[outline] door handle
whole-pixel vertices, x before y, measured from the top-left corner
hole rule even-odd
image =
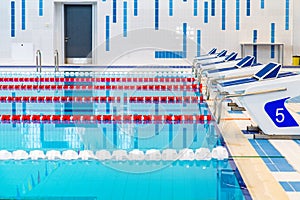
[[[65,43],[67,43],[69,39],[72,39],[69,37],[65,37]]]

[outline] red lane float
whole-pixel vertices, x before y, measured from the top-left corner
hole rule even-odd
[[[137,90],[158,91],[190,91],[197,92],[201,91],[201,87],[197,84],[194,84],[190,85],[94,85],[96,86],[88,85],[0,85],[0,89],[3,90]]]
[[[173,82],[181,83],[182,82],[191,83],[195,82],[195,78],[126,78],[128,77],[121,78],[64,78],[44,77],[37,78],[29,77],[13,77],[15,78],[7,77],[0,77],[0,82],[62,82],[60,83],[67,82],[71,82],[69,83],[76,82],[88,82],[86,83],[95,82],[101,82],[105,83],[110,82],[156,82],[164,82],[168,83]]]
[[[15,97],[9,96],[0,96],[0,102],[3,103],[59,103],[70,103],[74,102],[85,103],[121,103],[121,97],[107,96],[84,97],[78,96],[61,96],[57,97],[53,96],[19,96]],[[187,96],[183,97],[179,96],[153,96],[149,97],[139,96],[133,97],[125,97],[122,102],[137,103],[203,103],[203,96],[197,97],[199,96]]]
[[[205,123],[213,120],[211,115],[0,115],[1,123],[52,123],[56,124],[63,123],[76,123],[80,124],[80,123],[84,124],[88,123],[109,124],[113,123],[148,124],[186,124],[201,123]]]

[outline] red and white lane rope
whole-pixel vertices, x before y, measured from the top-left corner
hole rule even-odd
[[[199,96],[184,96],[186,97],[178,96],[142,96],[126,97],[121,99],[121,97],[107,96],[109,97],[103,96],[88,97],[76,96],[56,96],[58,97],[52,96],[19,96],[15,97],[11,96],[0,96],[0,102],[3,103],[70,103],[74,102],[85,103],[118,103],[122,102],[137,103],[203,103],[203,96],[197,97]]]
[[[204,123],[212,120],[211,115],[0,115],[1,123],[52,123],[56,124],[65,123],[79,123],[77,124],[84,123],[82,124],[91,123],[103,124],[116,123],[125,123],[146,124],[160,124],[165,123],[170,124],[174,123],[175,124],[183,124]]]
[[[192,84],[190,85],[0,85],[0,89],[3,90],[137,90],[156,91],[197,91],[197,92],[201,91],[201,85],[196,84]]]
[[[141,78],[132,78],[128,77],[118,78],[107,78],[109,77],[103,78],[68,78],[42,77],[0,77],[0,82],[60,82],[62,83],[67,82],[71,83],[76,82],[100,82],[104,83],[111,82],[118,82],[122,83],[131,82],[138,82],[142,83],[149,82],[154,82],[156,83],[161,82],[172,83],[172,82],[183,83],[181,82],[191,83],[195,82],[195,78],[145,78],[147,77]]]

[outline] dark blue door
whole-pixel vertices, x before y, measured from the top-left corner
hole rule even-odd
[[[66,62],[78,59],[91,59],[92,43],[92,5],[65,5],[64,8],[65,18],[64,16],[65,22],[65,52]]]

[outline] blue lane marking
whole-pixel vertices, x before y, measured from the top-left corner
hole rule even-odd
[[[155,30],[158,30],[159,28],[159,0],[155,0]]]
[[[258,154],[263,157],[262,159],[265,163],[271,172],[293,172],[295,171],[291,165],[289,164],[285,158],[283,158],[279,151],[275,149],[275,147],[267,140],[256,140],[250,139],[249,141],[252,145]]]
[[[106,137],[107,133],[107,131],[106,127],[103,127],[103,141],[102,139],[103,143],[103,148],[106,149],[107,147],[106,143],[107,139]]]
[[[15,37],[15,3],[13,0],[11,3],[11,37]]]
[[[281,181],[279,182],[283,188],[286,192],[300,192],[300,182],[296,181]]]
[[[197,138],[198,140],[197,135],[197,125],[195,122],[193,125],[193,142],[197,142]]]
[[[173,148],[173,124],[171,124],[173,123],[169,124],[169,147],[172,148]]]
[[[204,23],[208,23],[208,3],[206,0],[204,3]]]
[[[22,30],[25,30],[26,28],[26,22],[25,24],[26,20],[26,8],[25,10],[26,6],[26,0],[22,0],[22,6],[21,4],[22,10],[21,9],[22,23]]]
[[[226,0],[222,0],[222,15],[221,13],[222,17],[222,30],[226,30]]]
[[[106,16],[106,51],[110,51],[110,39],[109,41],[110,37],[110,17],[108,16]]]
[[[183,143],[183,148],[187,148],[187,137],[186,132],[187,134],[187,129],[185,128],[183,128],[183,141],[182,139]]]
[[[236,0],[236,30],[240,30],[240,0]]]
[[[138,0],[134,0],[134,16],[138,16]]]
[[[137,149],[138,149],[139,145],[138,144],[138,137],[139,139],[138,134],[138,128],[136,127],[134,127],[134,148]]]
[[[169,16],[173,16],[173,0],[169,0]]]

